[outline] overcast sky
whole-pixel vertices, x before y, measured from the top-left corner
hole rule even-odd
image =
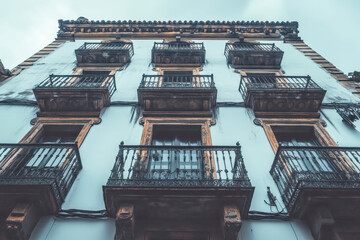
[[[281,21],[298,21],[300,25],[300,35],[306,43],[346,73],[355,70],[360,70],[360,0],[215,0],[120,0],[100,0],[94,1],[73,0],[0,0],[0,58],[7,69],[14,67],[54,40],[58,29],[58,19],[76,20],[80,15],[92,20],[238,20]]]

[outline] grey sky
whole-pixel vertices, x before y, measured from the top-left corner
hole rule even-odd
[[[360,38],[360,1],[356,0],[251,0],[224,0],[220,1],[202,0],[183,0],[179,1],[171,0],[108,0],[100,1],[70,0],[14,0],[10,1],[0,0],[0,26],[1,32],[0,57],[6,68],[12,68],[51,42],[56,36],[58,25],[57,19],[77,19],[80,15],[93,20],[221,20],[242,20],[299,21],[300,27],[300,36],[313,48],[346,73],[355,70],[360,70],[360,47],[358,43]]]

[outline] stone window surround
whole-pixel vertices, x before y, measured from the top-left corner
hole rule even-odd
[[[256,118],[253,122],[257,125],[261,125],[263,128],[271,146],[275,154],[279,146],[274,133],[272,127],[276,126],[279,127],[302,127],[300,126],[309,127],[313,127],[315,136],[319,142],[323,146],[337,146],[336,142],[332,139],[330,135],[325,129],[326,123],[324,120],[314,119],[281,119],[271,118],[267,119],[261,118]]]
[[[45,125],[55,125],[61,127],[63,127],[71,125],[78,125],[82,126],[82,128],[79,133],[75,141],[78,145],[78,147],[80,147],[92,125],[100,123],[100,119],[98,118],[53,118],[49,117],[43,118],[41,117],[33,120],[34,125],[26,135],[21,139],[19,143],[21,144],[32,143],[36,143],[37,140],[40,136],[43,131]]]

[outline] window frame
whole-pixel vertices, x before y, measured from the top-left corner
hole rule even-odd
[[[74,143],[77,143],[78,147],[80,147],[90,129],[92,125],[100,123],[101,120],[98,118],[38,118],[33,121],[33,126],[30,130],[20,141],[21,144],[30,143],[36,144],[39,138],[40,138],[45,127],[48,125],[63,127],[71,125],[78,125],[82,126],[81,130],[76,138]]]
[[[216,122],[214,119],[210,118],[161,118],[145,117],[140,120],[140,124],[144,126],[142,135],[140,145],[151,145],[152,140],[153,126],[156,125],[201,125],[201,141],[203,146],[211,146],[212,144],[210,130],[210,126],[214,125]]]
[[[202,146],[211,146],[212,144],[211,136],[210,131],[210,126],[216,123],[214,119],[210,118],[161,118],[145,117],[140,120],[140,124],[144,126],[142,135],[140,145],[152,145],[152,140],[154,125],[180,125],[184,126],[189,125],[200,125],[201,142]],[[206,173],[206,169],[216,169],[214,158],[209,156],[205,156],[204,159],[203,168]],[[144,169],[147,169],[149,162],[143,162],[147,158],[145,153],[141,161]],[[214,176],[216,179],[216,172],[214,172]]]
[[[325,130],[326,123],[324,120],[316,119],[271,119],[273,118],[268,119],[256,118],[253,122],[257,125],[261,125],[263,128],[271,146],[275,154],[276,154],[279,145],[272,127],[276,126],[277,127],[297,127],[301,126],[306,127],[312,127],[314,131],[314,135],[321,145],[325,147],[328,146],[338,146],[335,141],[331,138],[330,134]]]

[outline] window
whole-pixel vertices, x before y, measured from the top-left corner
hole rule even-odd
[[[327,175],[339,172],[342,167],[334,159],[341,159],[344,161],[348,162],[349,166],[353,166],[345,155],[336,152],[336,155],[325,147],[338,146],[324,128],[326,122],[316,119],[305,119],[301,120],[295,119],[255,119],[255,123],[262,125],[268,138],[269,142],[275,153],[281,153],[277,157],[290,166],[287,171],[304,174],[319,173]],[[278,150],[280,143],[282,147],[280,152]]]
[[[61,167],[69,157],[69,154],[73,154],[68,151],[68,148],[62,148],[60,144],[72,144],[76,142],[79,147],[90,128],[92,124],[99,121],[95,119],[90,119],[86,120],[82,119],[78,119],[64,120],[47,118],[42,120],[40,117],[29,132],[19,143],[46,144],[48,145],[30,148],[21,152],[21,163],[18,167],[24,166],[23,171],[27,172],[27,174],[34,169]],[[59,144],[58,146],[53,144]]]
[[[272,128],[274,133],[277,141],[279,145],[284,146],[290,147],[294,147],[293,151],[288,151],[286,155],[287,160],[291,165],[297,169],[305,169],[311,172],[333,172],[338,170],[336,165],[332,163],[331,158],[328,152],[321,150],[321,144],[319,140],[315,134],[314,127],[310,126],[286,127],[288,126],[276,126]],[[315,148],[306,148],[308,147],[317,147]]]
[[[279,144],[279,145],[286,146],[321,146],[320,142],[319,141],[316,137],[314,132],[314,128],[311,126],[290,127],[284,126],[273,126],[272,129],[275,135],[276,139]]]
[[[41,134],[37,142],[40,143],[52,144],[59,143],[74,143],[81,130],[83,126],[79,125],[64,125],[60,126],[54,125],[45,125]]]
[[[29,149],[26,154],[22,153],[24,155],[23,160],[26,168],[34,168],[55,167],[59,167],[66,161],[67,157],[67,148],[57,148],[52,145],[48,145],[40,148]],[[83,126],[79,125],[44,125],[38,135],[35,143],[44,144],[71,144],[75,142]],[[29,169],[26,170],[29,171]]]
[[[201,177],[203,167],[201,160],[203,154],[201,150],[193,149],[173,149],[172,146],[201,146],[201,129],[200,125],[192,125],[188,126],[184,125],[154,125],[153,130],[152,145],[157,146],[165,146],[169,148],[160,150],[160,154],[157,150],[155,152],[150,154],[148,169],[151,178],[162,178],[161,174],[168,179],[192,179]]]
[[[147,157],[147,173],[150,178],[161,179],[199,179],[205,171],[210,173],[210,169],[215,169],[213,158],[209,157],[209,153],[195,147],[198,146],[211,146],[210,125],[214,124],[213,119],[203,118],[199,119],[195,118],[144,118],[139,121],[144,125],[143,136],[142,134],[141,145],[151,145],[156,146],[151,149]]]
[[[75,84],[74,86],[79,85],[77,86],[86,87],[92,88],[93,87],[95,88],[103,86],[111,78],[107,78],[107,75],[110,75],[111,71],[98,71],[84,70],[82,71],[82,75],[79,79]]]
[[[164,71],[164,76],[163,80],[162,87],[190,87],[193,85],[192,80],[192,71]]]
[[[77,142],[79,147],[93,124],[98,124],[101,120],[98,118],[37,118],[34,123],[34,125],[31,130],[27,133],[19,143],[73,143]]]
[[[215,124],[215,120],[211,118],[169,118],[165,117],[159,118],[151,117],[153,118],[149,118],[143,117],[145,118],[140,119],[140,122],[144,127],[140,145],[152,145],[152,143],[154,128],[162,129],[162,126],[170,126],[175,128],[178,126],[185,126],[192,130],[192,129],[196,128],[200,128],[201,144],[205,146],[212,146],[211,139],[210,130],[210,126]]]
[[[279,143],[289,146],[293,145],[294,146],[337,146],[335,142],[327,132],[324,128],[325,124],[324,120],[312,119],[279,119],[271,118],[267,119],[263,118],[257,118],[253,121],[257,124],[263,127],[271,146],[275,153],[278,149]]]

